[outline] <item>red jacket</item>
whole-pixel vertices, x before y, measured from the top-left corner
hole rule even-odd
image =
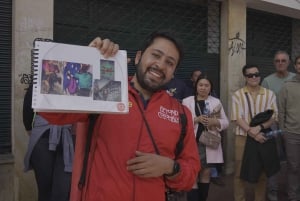
[[[163,177],[153,178],[140,178],[127,171],[126,167],[126,163],[129,159],[134,157],[136,150],[149,153],[155,153],[153,145],[146,128],[144,121],[138,108],[136,99],[143,108],[142,100],[136,90],[129,86],[129,102],[130,110],[128,114],[101,114],[98,118],[95,125],[89,159],[87,177],[87,181],[82,193],[82,200],[89,201],[165,201],[164,195],[165,189],[165,185]],[[167,156],[171,158],[175,157],[174,152],[180,133],[179,112],[181,107],[178,102],[164,91],[161,91],[153,94],[144,112],[152,133],[161,155]],[[189,110],[185,107],[185,112],[188,119],[187,132],[184,141],[184,148],[177,161],[180,163],[181,168],[180,172],[176,178],[172,180],[166,180],[168,186],[175,189],[182,190],[189,190],[193,185],[200,168],[199,158],[193,130],[193,123]],[[75,152],[75,157],[72,180],[72,186],[71,201],[77,201],[82,192],[78,192],[77,184],[81,168],[83,149],[85,143],[86,123],[81,123],[77,128],[77,134]],[[42,113],[41,115],[51,123],[56,124],[63,124],[81,121],[87,121],[88,114],[56,114]]]

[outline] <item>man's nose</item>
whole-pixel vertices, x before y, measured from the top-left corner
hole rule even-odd
[[[155,66],[159,69],[160,69],[164,68],[165,62],[164,64],[164,59],[162,58],[158,58],[155,63]]]

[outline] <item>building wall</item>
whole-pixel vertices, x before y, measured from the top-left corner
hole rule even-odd
[[[292,49],[291,58],[294,59],[295,59],[296,56],[300,55],[300,37],[299,39],[300,35],[300,20],[298,19],[299,20],[294,19],[293,21],[292,32]]]
[[[12,118],[13,151],[14,159],[14,177],[15,195],[14,200],[27,201],[36,200],[37,194],[34,177],[32,171],[28,173],[23,173],[23,159],[27,148],[28,138],[22,123],[22,110],[24,93],[27,86],[24,82],[21,82],[22,78],[26,78],[31,72],[31,49],[34,38],[39,37],[43,37],[52,38],[53,32],[53,0],[47,0],[43,1],[35,0],[15,0],[13,3],[13,44],[12,53],[13,57],[12,66],[13,70],[12,89],[12,101],[13,99]]]
[[[0,201],[13,201],[16,196],[13,190],[15,185],[14,184],[14,172],[12,156],[9,156],[5,157],[5,159],[2,157],[1,156],[0,165]]]
[[[244,0],[229,0],[222,3],[221,14],[221,44],[220,81],[221,100],[228,118],[230,118],[231,101],[231,97],[234,91],[238,90],[242,86],[244,82],[243,77],[241,71],[242,67],[246,62],[246,5]],[[225,171],[226,174],[233,173],[234,169],[234,144],[235,136],[233,132],[234,126],[231,122],[224,137],[224,141]]]

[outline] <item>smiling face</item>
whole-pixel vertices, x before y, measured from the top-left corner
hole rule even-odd
[[[245,75],[243,76],[245,77],[247,86],[254,87],[258,86],[260,83],[261,79],[258,68],[257,67],[254,67],[246,69]]]
[[[172,78],[177,65],[179,61],[179,52],[173,42],[169,40],[162,37],[159,37],[154,39],[153,43],[142,53],[138,52],[135,59],[137,71],[134,78],[135,86],[139,91],[144,90],[148,92],[153,93],[163,88],[164,85],[169,82]]]

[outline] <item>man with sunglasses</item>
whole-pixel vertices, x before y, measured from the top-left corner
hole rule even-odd
[[[263,83],[262,81],[262,86],[273,91],[276,95],[278,101],[278,96],[279,92],[283,85],[285,81],[289,80],[296,75],[292,72],[288,72],[288,67],[290,63],[289,54],[285,51],[280,50],[275,53],[274,58],[274,65],[276,70],[277,71],[264,78]],[[274,176],[268,179],[267,190],[267,198],[271,201],[277,201],[278,199],[278,175],[274,175]],[[285,160],[283,144],[281,137],[277,137],[276,139],[278,151],[280,156],[281,160]]]
[[[246,140],[253,140],[256,147],[262,147],[270,143],[261,131],[270,127],[277,118],[277,112],[276,97],[274,93],[270,90],[260,86],[261,77],[257,65],[245,65],[242,71],[246,82],[246,86],[236,91],[232,97],[232,103],[231,120],[236,123],[235,136],[235,165],[234,188],[234,201],[246,201],[246,186],[251,187],[253,194],[254,192],[255,201],[265,201],[266,179],[266,173],[269,176],[273,174],[279,170],[279,163],[277,168],[270,171],[270,167],[267,167],[273,155],[270,155],[260,160],[260,153],[256,150],[254,150],[248,146],[245,146]],[[257,114],[270,109],[274,111],[273,117],[267,121],[257,126],[250,126],[251,119]],[[244,150],[251,151],[251,158],[254,156],[252,167],[246,166],[243,164],[247,172],[251,169],[251,177],[246,179],[241,179],[242,162],[244,157]],[[273,157],[278,157],[276,153],[275,141],[273,146],[271,148],[270,153],[274,153]]]

